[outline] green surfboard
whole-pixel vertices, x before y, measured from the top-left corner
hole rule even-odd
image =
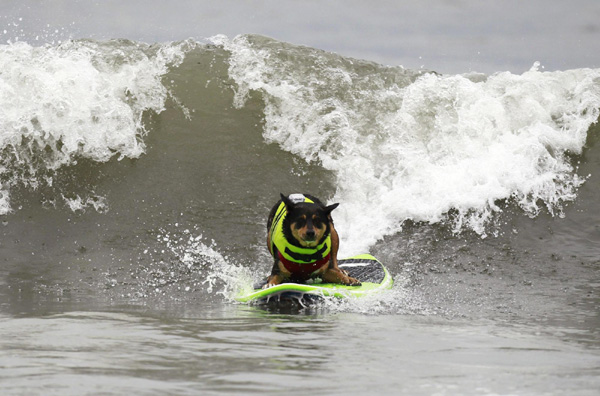
[[[303,284],[297,283],[284,283],[265,289],[261,288],[266,282],[254,285],[254,290],[240,293],[234,298],[240,302],[262,302],[279,301],[283,299],[305,299],[312,300],[330,296],[340,298],[357,298],[375,294],[393,287],[393,279],[387,270],[376,258],[369,254],[363,254],[344,259],[338,260],[339,267],[347,271],[349,275],[361,281],[361,286],[350,286],[328,283],[322,283],[318,280],[312,283]]]

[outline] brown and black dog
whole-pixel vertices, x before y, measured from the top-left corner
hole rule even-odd
[[[272,271],[263,288],[268,288],[286,281],[303,282],[312,278],[320,278],[327,283],[337,283],[347,285],[361,285],[358,280],[348,276],[346,272],[338,268],[337,255],[339,247],[339,237],[332,222],[331,213],[339,204],[334,204],[326,206],[316,197],[306,194],[293,194],[287,197],[280,193],[281,198],[271,210],[267,224],[267,245],[274,259]]]

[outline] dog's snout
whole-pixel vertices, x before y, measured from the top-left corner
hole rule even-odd
[[[308,229],[305,234],[307,239],[314,239],[316,234],[314,229]]]

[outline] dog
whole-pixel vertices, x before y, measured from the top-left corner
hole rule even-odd
[[[337,254],[339,247],[339,237],[332,221],[331,212],[338,207],[338,203],[326,206],[316,197],[306,194],[292,194],[288,197],[280,194],[281,199],[277,202],[270,212],[267,224],[267,244],[270,252],[274,259],[272,270],[263,288],[268,288],[287,281],[296,282],[304,282],[310,279],[320,277],[323,282],[357,286],[361,284],[358,280],[350,276],[338,267]]]

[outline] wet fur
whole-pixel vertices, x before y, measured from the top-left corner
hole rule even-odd
[[[281,193],[281,198],[271,210],[267,224],[267,247],[271,246],[271,238],[270,231],[274,217],[281,202],[285,202],[287,210],[286,216],[283,222],[283,235],[290,244],[301,247],[315,247],[322,243],[331,234],[331,243],[330,260],[311,276],[320,278],[327,283],[336,283],[348,285],[360,285],[359,281],[347,275],[345,271],[339,269],[337,261],[337,254],[339,247],[339,238],[331,217],[331,213],[339,204],[334,204],[326,207],[318,198],[308,194],[303,195],[314,202],[294,204],[285,196]],[[274,247],[274,262],[271,273],[267,280],[266,288],[288,281],[305,282],[308,278],[290,272],[278,259],[277,247]],[[310,234],[314,231],[314,236]]]

